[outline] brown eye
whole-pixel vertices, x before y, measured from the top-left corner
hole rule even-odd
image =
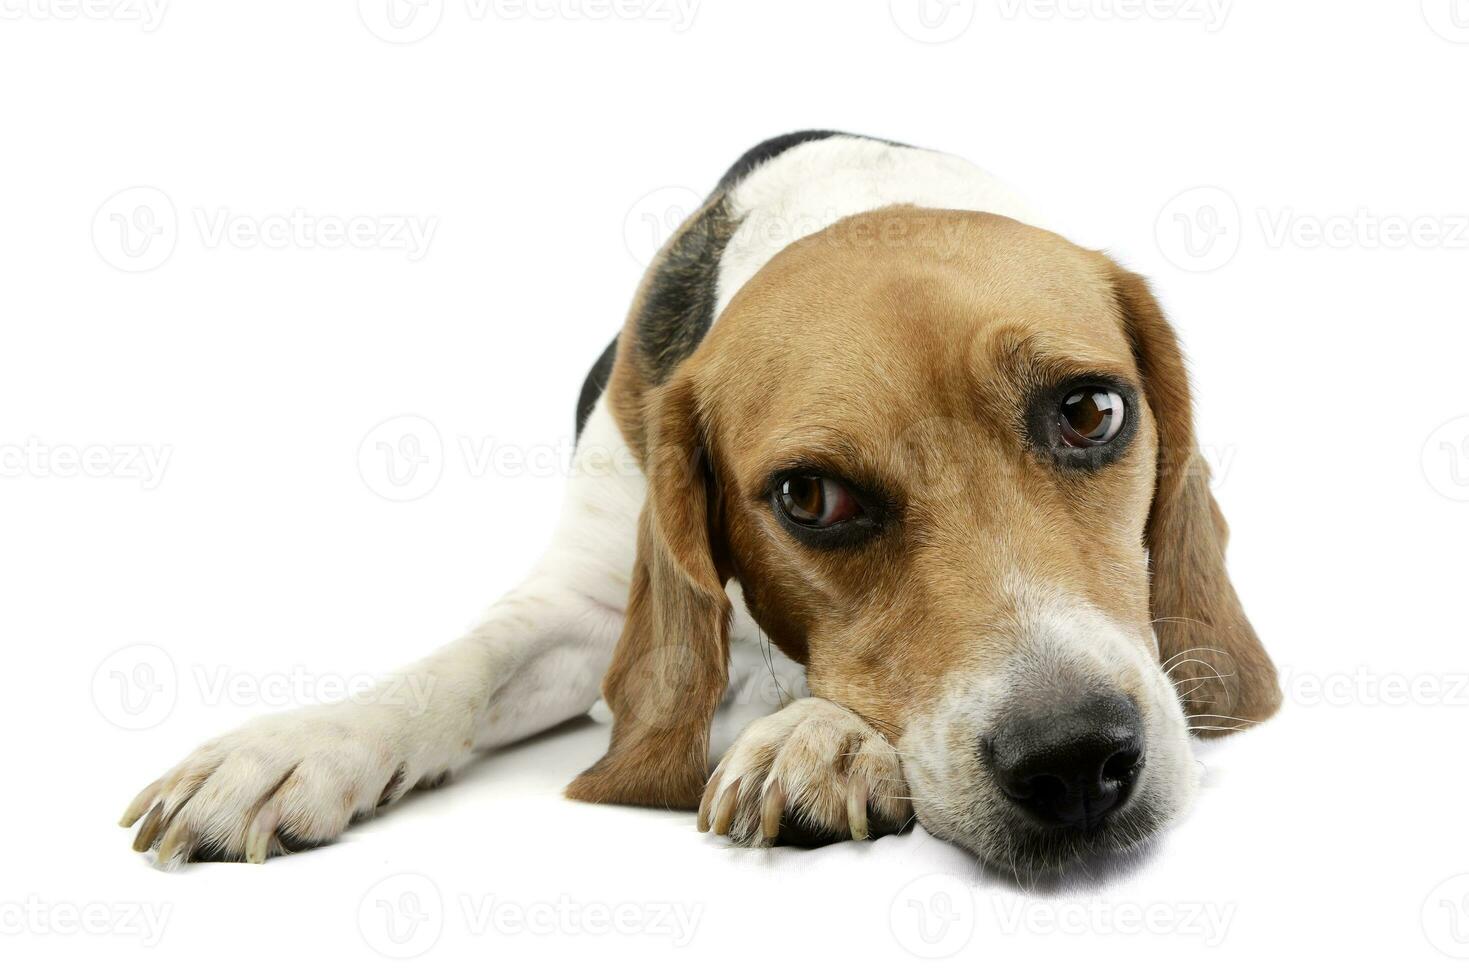
[[[1062,441],[1073,448],[1088,448],[1103,445],[1115,438],[1122,429],[1124,420],[1124,403],[1120,394],[1112,389],[1098,386],[1084,386],[1074,389],[1064,396],[1059,407],[1059,422]]]
[[[816,476],[793,476],[784,479],[779,486],[777,497],[781,509],[793,521],[807,527],[826,528],[860,515],[862,508],[848,489],[841,483],[831,478]]]

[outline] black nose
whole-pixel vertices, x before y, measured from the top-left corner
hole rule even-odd
[[[1015,718],[1002,725],[986,746],[988,759],[1000,788],[1014,802],[1045,825],[1094,831],[1105,815],[1123,805],[1143,764],[1142,723],[1134,702],[1120,695],[1089,696],[1082,701]]]

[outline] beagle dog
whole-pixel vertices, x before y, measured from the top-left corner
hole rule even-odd
[[[543,560],[467,634],[406,671],[411,684],[385,683],[376,697],[270,715],[205,745],[138,795],[121,820],[164,867],[206,858],[254,860],[326,840],[417,786],[435,785],[478,750],[504,745],[588,712],[602,697],[613,718],[609,749],[566,789],[573,800],[697,809],[699,826],[745,846],[869,837],[918,823],[1000,868],[1060,865],[1081,854],[1129,848],[1152,835],[1189,804],[1196,780],[1189,735],[1213,736],[1267,719],[1281,701],[1275,672],[1225,572],[1225,531],[1192,430],[1189,389],[1177,339],[1142,278],[1040,227],[1018,198],[981,170],[948,154],[824,130],[773,138],[744,154],[666,244],[645,276],[624,327],[587,379],[578,410],[578,442],[562,518]],[[720,753],[721,704],[754,717]]]

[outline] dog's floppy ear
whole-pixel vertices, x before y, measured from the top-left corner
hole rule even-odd
[[[710,465],[703,448],[692,380],[678,377],[651,393],[644,467],[649,486],[639,523],[637,554],[624,627],[603,685],[603,696],[615,716],[609,752],[568,786],[567,796],[584,801],[692,808],[697,806],[707,775],[710,724],[728,681],[728,630],[731,607],[723,586],[726,576],[717,569],[711,525]]]
[[[1225,567],[1227,524],[1210,491],[1208,470],[1194,437],[1188,381],[1178,340],[1143,278],[1114,266],[1116,295],[1143,379],[1145,397],[1156,421],[1159,442],[1156,485],[1146,532],[1151,564],[1151,607],[1160,655],[1200,736],[1214,735],[1266,719],[1278,709],[1281,700],[1276,671],[1245,614]]]

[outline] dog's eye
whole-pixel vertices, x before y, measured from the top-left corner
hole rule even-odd
[[[851,492],[837,480],[820,476],[797,475],[785,478],[779,485],[777,497],[781,509],[793,521],[806,527],[827,528],[860,515],[863,511]]]
[[[1062,441],[1073,448],[1088,448],[1103,445],[1113,440],[1122,429],[1125,412],[1123,398],[1118,392],[1106,387],[1091,385],[1074,388],[1064,396],[1059,407],[1059,424]]]

